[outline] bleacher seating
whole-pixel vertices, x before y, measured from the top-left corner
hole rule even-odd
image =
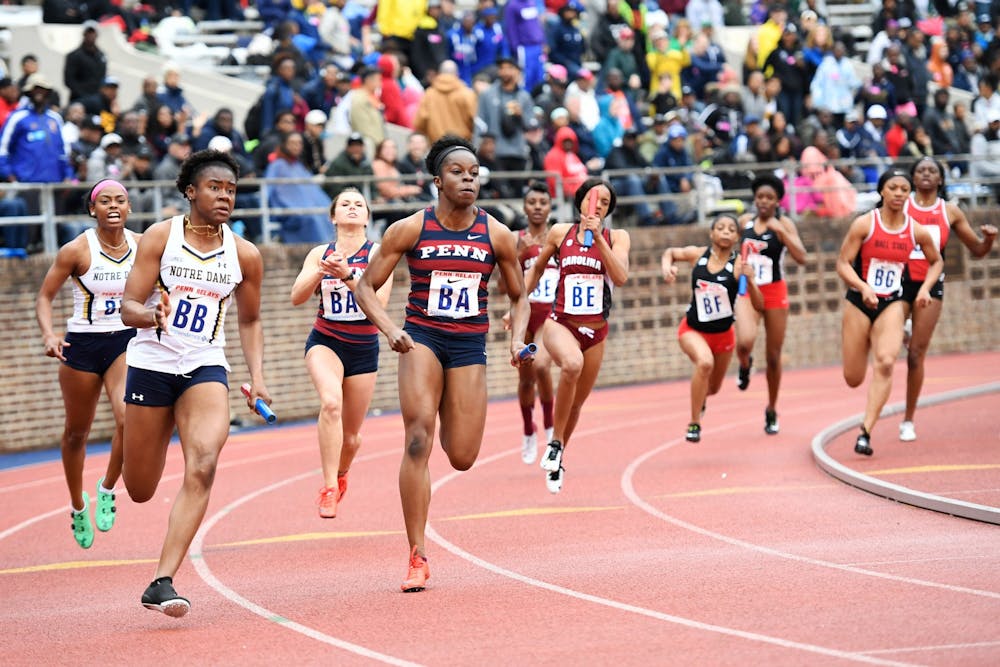
[[[863,56],[868,50],[873,34],[871,26],[875,15],[881,4],[865,0],[858,1],[844,0],[828,0],[827,4],[828,20],[830,26],[845,32],[853,38],[855,53]]]

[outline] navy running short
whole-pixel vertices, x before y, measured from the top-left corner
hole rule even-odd
[[[174,405],[183,392],[193,385],[210,382],[219,382],[228,388],[228,374],[224,366],[212,365],[200,367],[187,374],[173,374],[132,367],[128,367],[125,391],[125,402],[142,406],[163,407]]]
[[[433,352],[441,364],[443,369],[455,368],[472,365],[486,365],[486,333],[464,334],[455,334],[406,322],[403,329],[418,344],[422,344]]]
[[[63,354],[66,360],[64,363],[75,370],[92,373],[103,377],[112,364],[124,353],[129,341],[136,335],[136,330],[131,328],[118,331],[97,333],[85,332],[67,332],[64,341],[70,345],[63,347]]]
[[[900,301],[902,297],[897,294],[892,295],[888,297],[879,297],[877,306],[874,310],[865,305],[860,292],[852,289],[847,292],[845,299],[857,308],[869,318],[870,322],[874,323],[878,317],[888,306],[897,301]]]
[[[325,334],[313,328],[307,339],[305,346],[305,354],[314,346],[322,346],[331,350],[340,360],[344,368],[344,377],[377,372],[378,367],[379,349],[379,343],[377,339],[370,343],[350,343]]]
[[[903,279],[903,290],[902,299],[912,306],[916,300],[919,290],[923,283],[908,279]],[[943,301],[943,294],[944,280],[942,276],[930,289],[930,294],[931,298]]]

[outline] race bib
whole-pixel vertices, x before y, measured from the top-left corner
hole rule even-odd
[[[733,312],[728,290],[722,285],[699,280],[694,292],[697,316],[699,322],[709,322],[732,317]]]
[[[367,317],[358,306],[354,294],[340,278],[323,278],[321,285],[321,295],[323,306],[323,319],[331,321],[353,321],[362,320]],[[362,271],[355,268],[357,278],[361,277]]]
[[[899,262],[891,262],[878,259],[870,259],[866,280],[867,284],[872,287],[877,296],[887,296],[899,292],[901,288],[904,264]]]
[[[480,305],[478,299],[478,291],[483,274],[472,272],[432,271],[428,299],[428,314],[432,316],[461,319],[477,316],[480,312]]]
[[[555,294],[558,283],[559,273],[558,269],[553,267],[547,267],[541,277],[535,289],[529,294],[528,298],[529,302],[538,303],[552,303],[555,298]]]
[[[931,237],[934,245],[940,252],[941,249],[941,228],[935,224],[924,225]],[[914,248],[911,252],[909,259],[913,260],[914,259],[925,260],[925,255],[921,246],[916,244]]]
[[[565,290],[564,309],[565,313],[571,315],[598,315],[603,314],[604,278],[603,274],[570,274],[565,277],[563,284]]]
[[[748,256],[747,261],[754,269],[754,275],[756,284],[760,286],[769,284],[773,282],[773,259],[767,256],[758,254],[752,254]]]

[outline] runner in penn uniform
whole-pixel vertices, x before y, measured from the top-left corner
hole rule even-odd
[[[836,270],[848,287],[842,321],[842,350],[844,378],[849,387],[858,387],[865,380],[869,353],[872,357],[873,376],[869,388],[865,413],[854,451],[863,455],[872,455],[871,433],[891,392],[893,366],[902,345],[906,303],[903,299],[903,281],[906,265],[914,248],[920,246],[929,264],[927,274],[914,299],[914,309],[924,309],[932,303],[930,292],[941,274],[943,262],[930,232],[907,215],[905,209],[911,190],[909,172],[894,167],[883,173],[877,184],[877,191],[881,198],[876,209],[859,216],[852,222],[839,253]]]
[[[479,163],[473,146],[464,139],[447,135],[434,142],[425,161],[439,191],[438,203],[392,224],[384,234],[380,248],[354,289],[359,306],[401,355],[398,374],[399,399],[405,430],[404,453],[400,467],[399,486],[409,548],[408,571],[401,588],[404,592],[423,591],[430,573],[425,552],[425,532],[430,500],[430,477],[428,464],[439,419],[441,445],[455,470],[467,470],[474,464],[482,444],[487,404],[486,375],[486,334],[488,330],[488,281],[495,266],[502,272],[512,312],[511,363],[518,367],[529,314],[514,234],[476,205],[480,187]],[[412,283],[403,328],[399,327],[387,313],[376,294],[405,254]]]
[[[320,398],[318,433],[323,481],[317,500],[319,517],[334,518],[340,501],[346,492],[350,467],[361,445],[361,428],[374,392],[379,354],[378,331],[357,305],[352,288],[363,273],[378,245],[366,238],[365,229],[370,218],[370,209],[363,195],[355,187],[348,187],[337,195],[331,204],[330,215],[337,231],[336,241],[314,247],[308,254],[291,290],[292,304],[299,305],[318,295],[319,307],[314,326],[306,342],[305,351],[306,365]],[[391,274],[377,294],[383,307],[387,304],[392,286]]]
[[[912,165],[910,171],[915,185],[905,209],[909,216],[928,230],[943,258],[945,247],[952,231],[974,258],[981,258],[989,253],[997,236],[997,227],[990,224],[980,226],[982,239],[976,234],[962,210],[955,203],[946,202],[945,169],[934,157],[923,157]],[[931,301],[924,309],[912,307],[929,267],[927,260],[920,248],[915,248],[909,259],[903,285],[903,297],[911,329],[908,345],[906,406],[903,420],[899,428],[899,440],[912,441],[917,438],[913,420],[924,379],[924,362],[934,331],[942,312],[944,283],[944,273],[930,290]]]

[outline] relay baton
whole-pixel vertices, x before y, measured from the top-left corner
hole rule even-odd
[[[255,402],[255,411],[269,424],[275,423],[277,419],[276,415],[262,398],[257,398]],[[250,383],[244,383],[241,387],[242,393],[248,398],[250,397],[251,387]]]
[[[747,292],[747,279],[746,275],[741,273],[738,285],[738,295],[743,297]],[[741,263],[746,263],[748,252],[748,244],[744,243],[741,246]]]
[[[592,216],[596,214],[597,198],[598,193],[596,185],[588,192],[588,215]],[[593,244],[594,240],[592,231],[588,229],[584,233],[583,247],[589,249]]]
[[[528,343],[518,354],[519,359],[523,361],[534,357],[537,352],[537,345],[534,343]]]

